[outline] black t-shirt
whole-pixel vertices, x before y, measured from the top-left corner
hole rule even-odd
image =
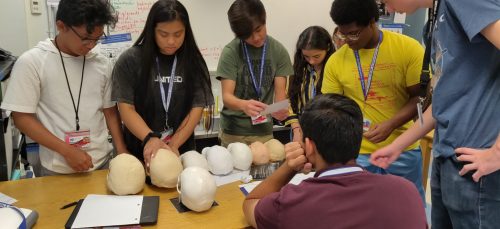
[[[135,105],[137,111],[152,130],[162,132],[165,128],[166,115],[161,95],[160,85],[163,86],[165,94],[165,103],[167,103],[167,97],[169,93],[169,85],[174,56],[158,55],[159,67],[154,61],[150,71],[152,75],[149,79],[154,82],[141,82],[141,58],[140,47],[134,46],[123,53],[117,61],[113,71],[113,84],[112,99],[116,101]],[[212,94],[210,89],[210,85],[204,85],[205,81],[201,78],[209,75],[201,76],[191,76],[193,82],[188,82],[179,64],[183,56],[178,56],[175,75],[173,78],[173,88],[168,113],[168,125],[176,131],[191,109],[195,107],[203,107],[214,103]],[[143,154],[142,141],[138,139],[125,127],[125,140],[128,150],[140,159],[143,159]],[[194,134],[179,148],[180,153],[195,149]],[[143,99],[138,99],[139,89],[138,84],[147,84],[148,97]],[[140,110],[148,100],[152,100],[153,108],[153,112],[144,112]],[[160,72],[161,84],[158,78],[158,67]],[[151,117],[144,117],[144,113],[149,113]]]

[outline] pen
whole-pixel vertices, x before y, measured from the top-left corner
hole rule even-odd
[[[78,202],[74,201],[76,202],[74,202],[67,204],[60,208],[61,210],[64,209],[74,206],[78,204]]]

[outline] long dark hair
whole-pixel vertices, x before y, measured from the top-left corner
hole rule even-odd
[[[194,96],[194,84],[200,84],[205,94],[206,98],[212,96],[210,79],[208,69],[205,61],[195,41],[186,8],[180,2],[173,0],[158,0],[152,7],[148,15],[144,29],[137,40],[134,45],[140,47],[142,57],[141,62],[140,80],[135,89],[136,93],[135,104],[137,111],[149,125],[154,120],[155,112],[154,114],[153,92],[152,88],[154,83],[152,71],[155,59],[161,53],[155,39],[155,28],[158,23],[178,20],[183,23],[185,30],[185,37],[182,45],[176,52],[178,59],[178,71],[183,73],[183,79],[186,83],[187,98],[182,113],[187,113],[191,108]]]
[[[322,63],[322,69],[316,87],[316,91],[320,94],[321,89],[325,64],[328,59],[335,50],[335,47],[327,30],[319,26],[312,26],[305,29],[300,35],[296,45],[296,51],[294,57],[294,63],[293,65],[294,73],[291,77],[288,92],[290,99],[292,109],[297,115],[299,112],[298,102],[301,97],[301,86],[303,82],[306,67],[308,66],[308,63],[303,56],[302,51],[304,49],[317,49],[326,51],[326,55]],[[303,107],[306,104],[302,104]]]

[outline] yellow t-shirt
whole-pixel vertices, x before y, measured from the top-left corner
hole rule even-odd
[[[392,118],[407,102],[409,98],[407,87],[413,86],[419,83],[423,57],[424,53],[423,47],[415,40],[407,36],[384,30],[382,42],[380,46],[372,79],[371,86],[369,90],[367,101],[365,103],[355,57],[352,49],[345,45],[333,54],[326,63],[322,88],[322,93],[335,93],[342,94],[356,101],[362,111],[364,118],[370,120],[372,125],[383,122]],[[413,122],[411,121],[394,130],[385,141],[375,144],[363,138],[360,153],[365,154],[373,153],[376,150],[391,143],[406,130],[408,129]],[[367,84],[370,66],[375,49],[363,49],[359,50],[360,59],[365,79],[365,84]],[[416,142],[410,146],[406,150],[415,149],[420,142]]]

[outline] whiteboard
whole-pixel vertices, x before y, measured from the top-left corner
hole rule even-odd
[[[335,26],[329,15],[329,13],[333,0],[262,0],[267,12],[267,33],[282,43],[288,51],[292,61],[296,42],[300,33],[306,28],[313,25],[318,25],[323,27],[331,33]],[[210,71],[216,71],[218,60],[223,47],[233,39],[234,35],[231,31],[227,17],[227,12],[233,0],[179,0],[187,9],[190,19],[194,35],[197,43]],[[130,32],[134,41],[142,31],[145,22],[151,6],[157,0],[111,0],[111,2],[119,13],[119,20],[112,34]]]

